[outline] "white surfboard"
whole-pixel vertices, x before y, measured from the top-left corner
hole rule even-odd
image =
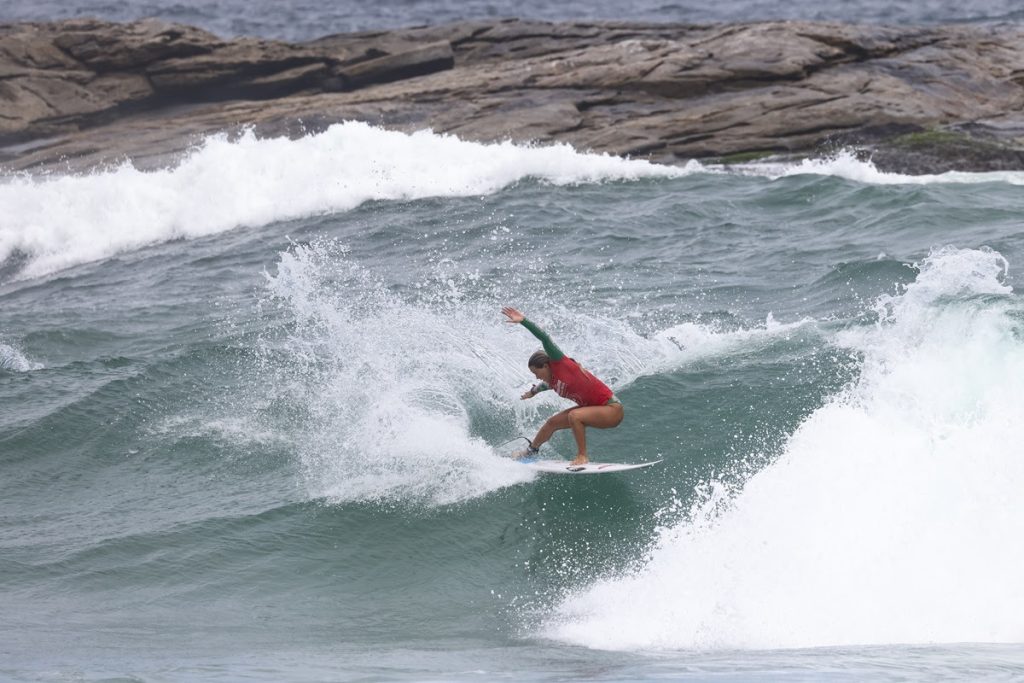
[[[572,466],[568,460],[544,460],[524,459],[519,462],[525,466],[541,472],[560,474],[598,474],[620,472],[645,468],[663,462],[661,460],[632,464],[628,463],[606,463],[590,461],[584,465]]]

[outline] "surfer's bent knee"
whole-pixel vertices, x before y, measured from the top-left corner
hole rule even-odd
[[[624,408],[616,398],[603,405],[597,406],[580,406],[569,411],[567,416],[569,424],[579,423],[585,426],[590,426],[600,428],[613,428],[618,426],[622,421],[624,417]],[[585,422],[576,412],[583,408],[590,408],[611,409],[609,410],[601,410],[599,414],[605,419],[610,421],[604,424],[589,422]]]

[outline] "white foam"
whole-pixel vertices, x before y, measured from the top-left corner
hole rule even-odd
[[[773,179],[802,175],[815,175],[832,176],[867,184],[883,185],[973,184],[984,183],[1004,183],[1014,185],[1024,185],[1024,171],[966,172],[951,171],[939,174],[910,175],[880,171],[870,160],[860,160],[851,151],[845,150],[831,158],[804,159],[797,163],[757,162],[729,167],[734,172],[745,175],[759,175]]]
[[[174,168],[144,172],[126,164],[117,169],[82,176],[0,178],[0,263],[18,253],[27,258],[21,277],[37,276],[168,240],[193,238],[238,228],[351,209],[367,201],[491,194],[528,177],[560,185],[675,176],[698,170],[700,165],[682,169],[604,155],[579,153],[564,144],[540,147],[508,143],[479,144],[425,131],[407,135],[351,121],[300,139],[259,139],[250,132],[235,140],[213,135]]]
[[[1020,408],[1024,401],[1024,346],[1021,342],[1020,306],[1003,280],[1006,262],[993,251],[943,249],[921,262],[919,277],[902,295],[879,300],[879,325],[846,331],[837,341],[864,356],[861,379],[812,414],[787,441],[781,458],[749,478],[735,494],[711,482],[684,521],[667,524],[642,568],[573,593],[553,613],[542,630],[546,636],[591,647],[612,649],[777,648],[837,645],[951,642],[1024,642],[1024,596],[1019,568],[1024,565],[1024,463],[1019,446],[1024,440]]]
[[[645,374],[654,374],[712,358],[754,352],[780,339],[788,339],[803,328],[815,324],[811,318],[786,323],[778,322],[770,312],[761,326],[725,329],[719,324],[703,324],[688,322],[672,326],[655,334],[651,341],[658,346],[663,362],[652,363]]]
[[[15,347],[4,343],[0,343],[0,369],[18,372],[27,372],[42,369],[44,364],[33,361],[26,357],[22,351]]]

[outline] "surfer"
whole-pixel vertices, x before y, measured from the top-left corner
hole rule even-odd
[[[563,429],[571,429],[577,445],[577,454],[571,465],[583,465],[589,461],[586,448],[585,427],[592,427],[604,429],[618,427],[624,416],[623,406],[610,388],[571,358],[567,357],[543,330],[530,321],[517,309],[505,306],[501,312],[509,319],[505,322],[522,325],[541,341],[543,349],[532,354],[528,361],[528,368],[540,382],[522,395],[521,400],[529,399],[546,390],[553,389],[560,395],[575,402],[577,406],[557,413],[545,422],[526,450],[516,453],[516,457],[527,457],[537,454],[541,445],[550,439],[554,432]]]

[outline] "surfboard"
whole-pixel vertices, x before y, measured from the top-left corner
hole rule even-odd
[[[556,474],[601,474],[627,471],[646,468],[662,462],[661,460],[639,463],[607,463],[590,461],[584,465],[576,466],[570,465],[570,461],[562,460],[551,460],[524,459],[517,461],[525,466],[540,472]]]

